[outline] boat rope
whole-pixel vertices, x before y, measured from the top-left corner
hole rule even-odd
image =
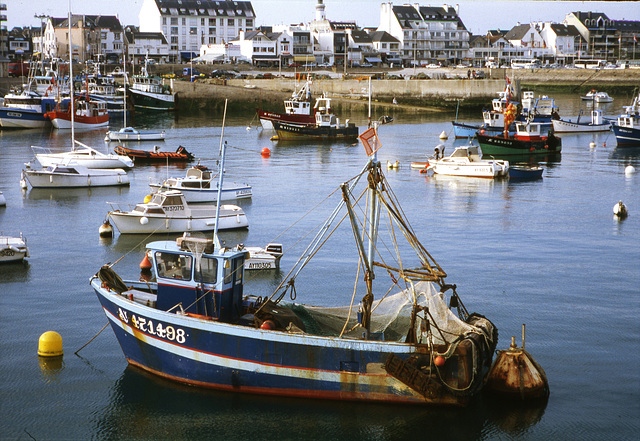
[[[93,341],[100,333],[106,329],[109,324],[109,322],[107,322],[97,334],[93,337],[86,343],[76,351],[73,353],[77,356],[79,352]]]

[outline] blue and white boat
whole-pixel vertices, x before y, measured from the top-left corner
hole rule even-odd
[[[612,129],[616,138],[617,145],[621,147],[630,146],[640,146],[640,94],[634,98],[634,100],[630,106],[624,106],[625,113],[619,115],[616,122],[612,124]]]
[[[245,291],[244,265],[249,253],[240,247],[222,247],[215,231],[212,239],[187,236],[148,243],[142,261],[151,263],[142,283],[138,278],[124,281],[109,264],[104,265],[90,281],[128,362],[158,376],[198,387],[219,389],[234,392],[310,398],[462,406],[481,390],[490,367],[497,340],[497,330],[487,318],[467,311],[456,291],[456,285],[445,283],[446,274],[421,244],[402,213],[374,152],[358,177],[341,186],[340,202],[289,275],[273,293]],[[289,289],[293,290],[298,274],[334,230],[333,221],[340,222],[342,209],[350,219],[359,256],[350,265],[360,264],[365,283],[345,288],[342,299],[346,306],[357,292],[363,296],[359,306],[333,307],[316,307],[282,301]],[[411,247],[377,246],[377,237],[386,233],[391,237],[408,237]],[[294,290],[300,298],[306,289],[317,290],[323,287],[298,285]],[[388,260],[379,253],[404,253],[415,250],[413,257],[394,255]],[[384,279],[396,290],[394,294],[379,285]],[[360,184],[369,193],[367,198],[355,193]],[[336,277],[330,269],[324,269],[327,277]],[[359,206],[365,199],[371,203],[367,208]],[[343,256],[335,265],[342,265],[347,257]],[[369,231],[363,235],[360,224]],[[366,219],[357,218],[367,212]]]
[[[4,128],[40,128],[52,125],[45,114],[54,109],[56,105],[56,101],[53,96],[44,97],[34,91],[24,90],[20,93],[10,93],[5,95],[2,108],[0,106],[0,126]]]

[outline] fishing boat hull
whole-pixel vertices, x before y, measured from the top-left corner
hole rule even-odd
[[[350,124],[343,126],[336,127],[322,126],[299,126],[287,123],[273,121],[273,126],[277,133],[279,140],[298,140],[302,139],[315,140],[331,140],[335,139],[352,140],[356,140],[359,134],[357,126]]]
[[[162,190],[172,189],[173,190],[178,190],[185,196],[185,200],[190,203],[200,203],[217,202],[218,194],[217,183],[211,188],[191,188],[183,186],[178,187],[168,186],[158,183],[149,183],[152,193]],[[248,185],[231,182],[224,182],[221,194],[221,201],[252,198],[252,187]]]
[[[513,137],[494,136],[478,133],[477,138],[483,155],[499,156],[518,155],[527,155],[556,154],[561,152],[561,140],[550,133],[548,137],[537,140],[518,139]]]
[[[172,111],[176,109],[175,94],[171,93],[160,93],[150,92],[134,89],[136,88],[129,88],[128,92],[134,107],[139,109],[150,110]]]
[[[612,127],[618,146],[640,146],[640,129],[633,127],[627,127],[621,126],[617,124],[612,124]]]
[[[188,162],[194,160],[194,156],[183,147],[181,146],[174,152],[151,151],[131,149],[121,146],[117,146],[113,149],[115,153],[121,155],[125,155],[133,159],[134,162]]]
[[[81,116],[75,115],[73,123],[73,127],[76,129],[92,129],[106,127],[109,125],[109,117],[108,113],[96,116]],[[71,129],[72,127],[71,115],[66,111],[51,111],[46,114],[54,128],[59,129]]]
[[[124,128],[118,131],[108,131],[105,137],[105,141],[138,141],[161,140],[165,139],[165,131],[140,131],[130,128]]]
[[[48,118],[46,118],[43,112],[28,109],[6,108],[0,108],[0,127],[7,128],[42,128],[50,125],[51,124]]]
[[[70,188],[93,187],[118,186],[130,185],[130,181],[126,172],[121,169],[106,170],[102,169],[87,170],[88,173],[80,174],[75,173],[51,172],[46,169],[41,170],[24,170],[23,172],[26,179],[33,188]]]
[[[186,209],[178,209],[171,211],[167,208],[165,213],[152,214],[133,211],[126,211],[116,210],[110,211],[108,215],[114,225],[120,233],[125,234],[176,233],[206,231],[214,231],[216,222],[215,206]],[[248,228],[248,221],[245,213],[240,207],[229,205],[221,205],[220,212],[218,230],[226,230]]]
[[[452,389],[467,391],[480,387],[491,363],[492,350],[485,348],[482,335],[473,333],[458,344],[455,352],[428,382],[424,377],[429,367],[418,361],[419,369],[411,358],[429,359],[427,344],[418,346],[421,354],[416,354],[416,346],[408,343],[373,340],[354,340],[261,329],[249,324],[244,325],[227,323],[157,310],[145,305],[154,302],[154,295],[144,294],[136,299],[136,292],[118,294],[96,276],[91,283],[128,362],[161,377],[201,387],[247,393],[325,399],[447,405],[458,406],[467,404],[473,394],[455,393]],[[183,284],[177,279],[174,288],[179,289]],[[451,389],[446,388],[437,377],[448,383]],[[143,286],[127,280],[126,285]]]
[[[262,110],[257,110],[257,114],[263,129],[273,130],[274,128],[273,121],[295,125],[302,126],[315,125],[315,119],[314,115],[292,114],[288,114],[264,111]]]
[[[601,124],[583,123],[574,122],[563,120],[552,120],[553,127],[554,133],[568,133],[591,132],[595,132],[608,131],[611,127],[610,123]]]

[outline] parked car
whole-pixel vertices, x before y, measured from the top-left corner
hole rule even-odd
[[[298,63],[291,63],[287,66],[290,68],[297,68],[302,67],[302,65]]]
[[[29,62],[15,62],[13,63],[9,63],[8,68],[8,75],[14,77],[25,76],[29,76]]]
[[[475,72],[475,78],[478,79],[484,79],[485,77],[485,75],[484,71],[479,70]]]
[[[209,78],[218,78],[231,79],[236,78],[240,76],[241,75],[236,72],[232,71],[228,71],[220,69],[215,69],[217,70],[213,70],[209,75]]]

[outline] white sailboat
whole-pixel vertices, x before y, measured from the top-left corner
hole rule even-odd
[[[107,131],[105,138],[106,142],[113,141],[135,141],[158,140],[164,140],[165,136],[165,130],[159,131],[141,131],[127,125],[127,102],[126,93],[128,81],[126,66],[126,59],[125,57],[124,76],[125,85],[124,90],[124,109],[123,116],[124,120],[123,127],[118,131]]]
[[[25,189],[27,180],[34,186],[44,186],[48,180],[48,187],[88,187],[100,185],[129,185],[129,179],[123,169],[133,167],[133,162],[129,157],[113,154],[104,154],[80,142],[75,140],[74,99],[70,100],[71,130],[71,152],[54,153],[49,149],[32,145],[37,162],[44,168],[40,170],[35,170],[27,163],[27,169],[22,170],[21,186]],[[71,40],[69,54],[69,75],[71,88],[73,92],[73,64],[71,54]],[[72,15],[69,10],[68,26],[70,36]],[[116,169],[107,171],[97,171],[93,169]],[[76,150],[76,144],[80,145],[82,149]],[[94,176],[93,182],[90,176]]]

